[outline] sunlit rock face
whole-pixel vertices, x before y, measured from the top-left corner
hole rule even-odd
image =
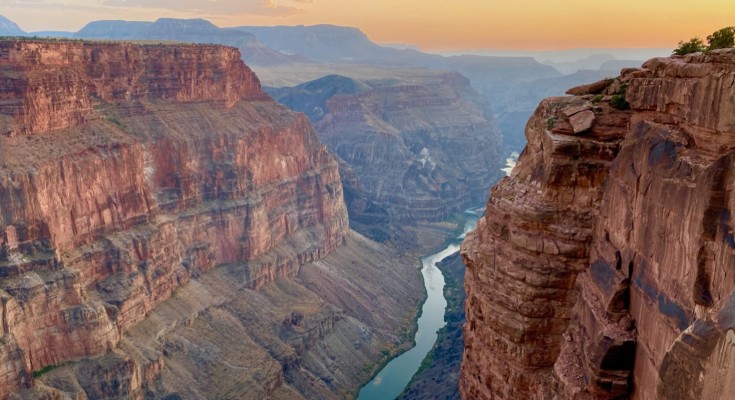
[[[301,265],[321,259],[345,242],[348,224],[337,162],[318,140],[308,120],[275,103],[262,92],[257,78],[241,60],[237,49],[202,45],[143,45],[69,41],[10,40],[0,42],[0,298],[3,304],[0,319],[0,398],[33,384],[32,372],[80,358],[107,354],[96,367],[80,367],[76,372],[80,380],[96,387],[84,388],[89,398],[125,398],[158,375],[164,362],[155,357],[143,366],[118,349],[125,332],[145,319],[160,304],[188,282],[219,265],[239,265],[231,278],[241,282],[241,288],[258,289],[281,277],[296,277]]]
[[[575,95],[544,100],[526,127],[528,143],[513,172],[492,189],[485,218],[463,244],[462,253],[467,265],[466,344],[460,386],[464,399],[560,398],[575,399],[726,399],[735,396],[733,337],[735,326],[735,246],[732,213],[735,209],[733,167],[735,148],[735,50],[727,49],[679,57],[651,59],[639,69],[624,69],[617,79],[569,90]]]

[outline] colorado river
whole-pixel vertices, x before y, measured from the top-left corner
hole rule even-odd
[[[436,264],[459,251],[459,244],[466,234],[474,228],[480,212],[469,210],[464,213],[465,224],[463,233],[449,244],[446,248],[439,252],[422,259],[422,273],[427,293],[427,298],[422,308],[422,312],[418,322],[418,329],[415,336],[416,346],[392,360],[377,374],[375,378],[361,389],[358,398],[360,400],[388,400],[395,399],[404,389],[419,368],[421,363],[427,354],[433,347],[437,339],[437,331],[445,325],[444,316],[447,303],[443,293],[443,289],[445,284],[444,277]]]

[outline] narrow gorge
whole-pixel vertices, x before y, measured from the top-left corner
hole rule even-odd
[[[637,69],[622,69],[620,77],[569,89],[570,96],[544,99],[525,128],[528,143],[510,177],[504,179],[492,189],[485,216],[464,242],[461,252],[467,266],[465,348],[460,384],[463,399],[731,399],[734,395],[735,350],[733,336],[735,329],[735,242],[733,238],[733,162],[735,142],[735,49],[727,49],[650,60]]]
[[[234,48],[208,45],[169,45],[20,39],[0,41],[0,298],[2,302],[0,354],[0,398],[64,399],[221,398],[343,398],[355,392],[385,355],[408,346],[416,308],[422,296],[421,279],[412,259],[350,231],[337,162],[319,141],[307,118],[273,102],[261,89],[259,82]]]

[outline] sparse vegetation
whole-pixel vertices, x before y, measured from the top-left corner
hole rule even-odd
[[[735,27],[725,27],[713,33],[707,37],[708,46],[707,50],[711,50],[723,48],[729,48],[735,46]]]
[[[630,105],[625,98],[626,93],[628,88],[627,84],[622,84],[620,88],[617,93],[613,95],[610,101],[610,105],[615,108],[622,110],[630,109]]]
[[[156,40],[152,39],[148,40],[123,40],[101,39],[83,39],[67,37],[49,37],[27,36],[16,36],[0,35],[0,40],[14,41],[19,42],[46,42],[53,43],[57,42],[81,44],[111,45],[130,44],[139,45],[143,47],[158,47],[167,45],[178,44],[205,46],[216,46],[209,43],[194,43],[171,40]]]
[[[706,52],[717,49],[735,47],[735,27],[726,27],[721,29],[720,29],[707,36],[707,45],[705,45],[701,38],[695,37],[686,42],[680,41],[677,48],[672,51],[672,54],[679,55],[684,55],[699,52]]]
[[[117,119],[114,117],[108,117],[108,121],[117,126],[123,128],[123,124]]]
[[[549,117],[547,120],[547,129],[550,130],[554,127],[556,120],[556,118],[554,117]]]
[[[39,370],[32,372],[32,375],[34,379],[40,378],[43,375],[51,371],[60,367],[64,366],[66,364],[54,365],[56,364],[52,365],[49,365]]]
[[[684,55],[692,53],[701,52],[705,51],[706,47],[701,39],[697,37],[695,37],[686,42],[680,41],[677,48],[672,51],[673,54],[678,55]]]
[[[592,98],[592,102],[595,104],[599,103],[603,100],[604,96],[603,94],[597,94]]]

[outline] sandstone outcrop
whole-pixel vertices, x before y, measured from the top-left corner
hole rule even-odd
[[[573,96],[545,99],[526,126],[528,144],[512,174],[493,187],[485,216],[463,244],[462,253],[467,267],[466,345],[459,388],[466,399],[562,398],[567,399],[728,399],[735,395],[732,378],[735,362],[733,334],[735,330],[735,242],[733,238],[733,158],[735,154],[735,50],[727,49],[679,57],[651,59],[639,69],[624,69],[616,80],[572,89]]]
[[[273,102],[261,89],[257,78],[242,61],[237,49],[203,45],[145,45],[68,41],[13,40],[0,42],[0,299],[3,308],[0,317],[0,398],[33,385],[33,373],[88,356],[105,356],[75,369],[83,391],[91,398],[140,398],[140,386],[160,375],[163,355],[139,348],[124,335],[182,287],[216,266],[227,265],[234,270],[230,276],[244,291],[261,288],[281,277],[297,277],[303,264],[320,260],[346,241],[348,225],[337,162],[319,142],[308,120]],[[78,388],[61,370],[57,380],[58,387]],[[331,324],[326,305],[321,307],[327,330]]]

